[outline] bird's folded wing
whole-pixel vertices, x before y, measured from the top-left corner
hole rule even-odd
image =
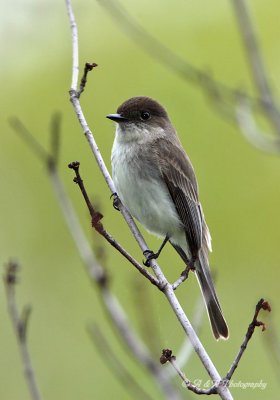
[[[202,245],[203,218],[200,204],[198,200],[198,190],[193,168],[190,161],[181,148],[170,143],[170,146],[160,146],[161,150],[163,150],[163,154],[161,154],[161,159],[169,161],[160,163],[160,169],[163,177],[182,223],[185,229],[187,242],[193,256],[196,257]]]

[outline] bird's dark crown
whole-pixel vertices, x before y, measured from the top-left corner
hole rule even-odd
[[[148,97],[142,96],[137,96],[139,97],[134,97],[127,100],[122,104],[118,107],[117,112],[119,114],[123,117],[127,119],[127,121],[143,121],[143,122],[154,119],[158,120],[159,118],[168,119],[167,111],[156,101]]]

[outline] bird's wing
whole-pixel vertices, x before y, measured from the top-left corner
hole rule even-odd
[[[162,176],[167,186],[181,221],[185,229],[186,237],[189,248],[193,257],[196,258],[202,245],[204,233],[203,231],[205,224],[200,204],[198,198],[198,191],[197,184],[192,164],[183,150],[180,145],[175,145],[170,142],[167,143],[162,141],[162,143],[157,143],[156,149],[160,148],[161,153],[158,159]]]

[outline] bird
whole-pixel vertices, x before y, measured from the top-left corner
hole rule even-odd
[[[209,251],[212,251],[210,234],[199,199],[198,186],[193,166],[183,147],[165,108],[158,101],[146,96],[137,96],[124,101],[117,109],[116,113],[105,116],[116,123],[115,136],[111,152],[112,176],[118,197],[132,215],[144,226],[146,230],[165,240],[157,253],[149,252],[147,256],[148,261],[159,256],[164,245],[168,242],[173,246],[187,267],[195,273],[204,299],[213,334],[216,339],[227,339],[229,335],[229,330],[222,311],[214,286],[210,271],[209,260]]]

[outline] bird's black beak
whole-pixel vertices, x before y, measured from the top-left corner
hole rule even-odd
[[[110,119],[118,123],[119,123],[127,121],[127,118],[124,117],[119,114],[110,114],[105,117],[109,119]]]

